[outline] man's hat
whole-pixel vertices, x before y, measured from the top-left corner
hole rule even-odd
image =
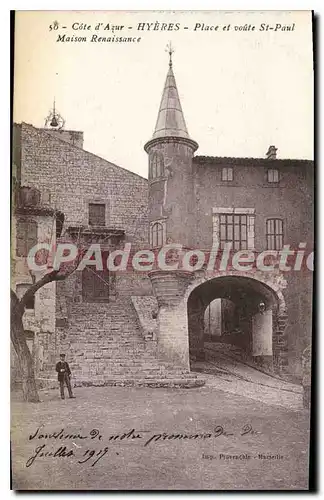
[[[61,353],[60,356],[61,357],[65,357],[65,354]]]

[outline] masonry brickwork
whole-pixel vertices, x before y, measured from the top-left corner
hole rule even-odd
[[[88,227],[88,209],[89,203],[106,203],[106,225],[110,228],[123,229],[127,236],[127,241],[142,243],[147,242],[148,230],[145,221],[148,202],[148,185],[147,180],[61,139],[48,133],[46,129],[37,129],[31,125],[21,124],[21,185],[34,186],[43,193],[51,192],[51,205],[58,209],[64,208],[65,222],[66,226],[82,225]]]
[[[35,362],[35,371],[37,375],[44,371],[44,365],[55,361],[56,346],[58,343],[56,328],[56,283],[52,282],[47,284],[36,292],[33,309],[26,309],[23,319],[23,324],[30,340],[30,344]],[[53,244],[55,240],[56,224],[52,214],[46,214],[46,210],[40,216],[39,211],[34,212],[32,211],[18,211],[12,221],[12,241],[11,250],[13,266],[12,273],[12,285],[19,298],[21,297],[32,283],[33,279],[29,269],[26,257],[17,255],[17,223],[22,222],[35,222],[37,226],[37,240],[49,244]],[[20,375],[18,369],[16,354],[12,348],[11,353],[12,379],[13,384],[20,381]],[[36,272],[34,276],[36,280],[42,278],[42,272]]]

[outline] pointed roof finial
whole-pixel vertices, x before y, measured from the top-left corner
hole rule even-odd
[[[174,52],[175,51],[173,47],[172,46],[171,42],[170,40],[166,47],[166,50],[169,54],[169,66],[171,69],[172,65],[172,55]]]
[[[145,144],[144,148],[146,152],[152,141],[159,139],[170,138],[178,138],[185,139],[195,151],[198,147],[198,144],[189,137],[181,105],[172,65],[172,54],[175,52],[170,41],[165,50],[169,55],[169,66],[163,91],[155,128],[152,139]]]

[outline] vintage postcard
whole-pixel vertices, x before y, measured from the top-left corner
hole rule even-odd
[[[14,29],[14,112],[12,141],[11,324],[11,416],[12,488],[16,490],[224,490],[309,490],[312,325],[314,168],[313,161],[313,32],[312,11],[16,11]]]

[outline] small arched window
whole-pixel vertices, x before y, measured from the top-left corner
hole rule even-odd
[[[266,232],[267,246],[267,250],[281,250],[283,247],[283,223],[282,219],[277,218],[273,218],[266,221]]]
[[[156,222],[152,224],[150,229],[151,229],[150,233],[151,245],[153,248],[162,246],[164,241],[164,226],[162,222]]]
[[[164,160],[162,155],[160,155],[158,156],[157,171],[157,177],[165,176],[164,175]]]
[[[151,178],[154,179],[160,177],[164,175],[164,164],[163,155],[155,152],[152,157],[151,164]]]

